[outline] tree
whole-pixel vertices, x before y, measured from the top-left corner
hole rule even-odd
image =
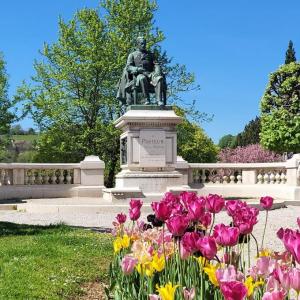
[[[11,109],[12,105],[12,104],[8,97],[8,76],[6,72],[5,62],[2,54],[0,51],[0,135],[7,134],[8,134],[10,126],[13,120],[13,115],[9,110]]]
[[[226,148],[233,148],[235,145],[236,136],[229,134],[228,135],[224,135],[219,141],[218,145],[221,149]]]
[[[13,121],[13,115],[10,111],[12,104],[8,97],[8,76],[6,72],[6,65],[2,54],[0,51],[0,161],[5,161],[5,162],[10,160],[9,154],[7,148],[10,143],[9,136],[9,132],[10,126]]]
[[[296,62],[296,53],[293,46],[293,43],[290,39],[288,46],[288,48],[286,52],[285,60],[285,64],[288,64],[292,62]]]
[[[236,136],[236,140],[234,142],[234,147],[232,148],[235,148],[239,146],[245,146],[253,144],[258,144],[260,143],[260,139],[259,135],[261,130],[260,118],[256,116],[256,118],[250,121],[245,127],[243,131]]]
[[[287,65],[283,65],[276,71],[270,75],[269,83],[263,96],[261,102],[261,130],[260,137],[261,143],[265,148],[279,152],[300,152],[300,64],[294,62]]]
[[[178,107],[174,107],[176,114],[183,118],[183,122],[177,126],[178,155],[182,156],[186,160],[191,163],[210,162],[216,162],[218,151],[218,147],[214,145],[213,141],[207,136],[201,127],[200,127],[194,122],[189,121],[184,111]]]
[[[119,166],[119,132],[114,128],[113,121],[120,113],[120,107],[115,98],[116,92],[116,85],[121,75],[129,52],[134,48],[136,37],[142,33],[147,39],[149,47],[153,48],[168,74],[171,100],[179,102],[181,98],[181,93],[199,88],[194,82],[194,77],[192,73],[187,72],[185,67],[171,62],[166,53],[161,50],[159,43],[164,39],[164,35],[154,24],[154,13],[157,8],[156,3],[149,0],[103,0],[100,6],[100,11],[96,9],[84,9],[77,12],[71,21],[67,22],[59,19],[59,40],[52,45],[46,44],[41,52],[42,60],[34,63],[36,74],[29,83],[25,83],[18,90],[17,101],[25,101],[24,105],[38,126],[41,134],[38,144],[39,153],[37,159],[41,161],[55,161],[74,162],[83,159],[85,155],[94,154],[100,156],[106,162],[106,186],[112,186],[114,175]]]

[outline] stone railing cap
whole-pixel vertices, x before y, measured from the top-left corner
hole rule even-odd
[[[105,163],[97,156],[86,156],[83,161],[80,162],[80,168],[83,169],[101,169],[105,168]]]

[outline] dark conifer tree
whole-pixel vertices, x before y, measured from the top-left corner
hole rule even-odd
[[[286,52],[285,60],[285,64],[288,64],[292,62],[296,62],[296,53],[293,46],[293,43],[290,39],[288,46],[288,48]]]

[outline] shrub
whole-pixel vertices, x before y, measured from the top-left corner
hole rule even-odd
[[[263,149],[259,144],[254,144],[242,147],[238,147],[234,149],[226,148],[221,150],[218,156],[219,161],[225,163],[253,163],[272,162],[276,162],[283,161],[283,156],[276,153],[268,150]]]

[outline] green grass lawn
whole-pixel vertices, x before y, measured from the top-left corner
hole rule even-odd
[[[85,282],[100,280],[105,282],[108,278],[107,271],[109,263],[112,257],[112,241],[109,234],[101,234],[93,232],[89,230],[75,229],[63,225],[46,227],[38,226],[18,225],[9,223],[0,222],[0,300],[18,299],[23,300],[40,299],[67,299],[81,292],[80,286]]]
[[[34,140],[38,140],[39,135],[35,134],[36,135],[12,135],[12,138],[17,141],[26,141],[33,142]]]

